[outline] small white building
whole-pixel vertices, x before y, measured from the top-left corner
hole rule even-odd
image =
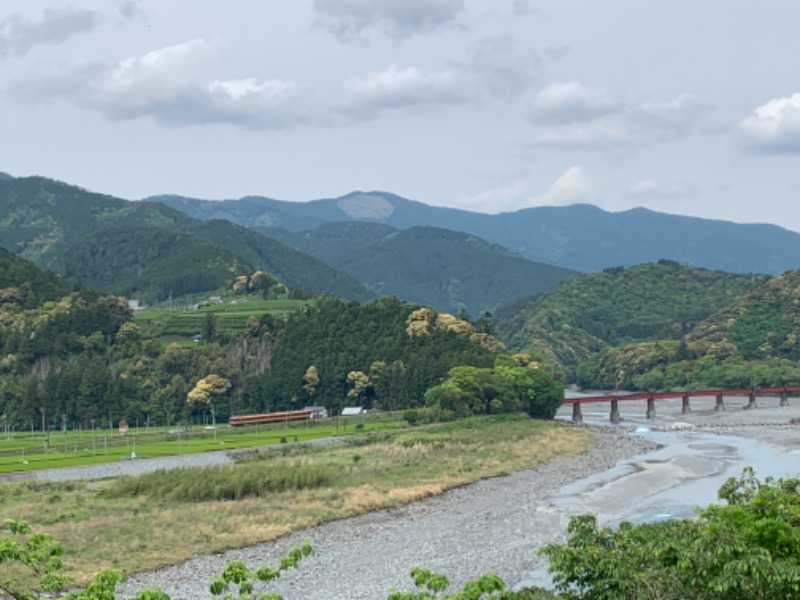
[[[346,407],[342,409],[341,416],[355,416],[360,415],[366,412],[363,407],[357,406],[359,407]]]
[[[311,413],[311,417],[309,417],[313,419],[322,418],[326,418],[329,416],[326,408],[322,406],[307,406],[302,409]]]

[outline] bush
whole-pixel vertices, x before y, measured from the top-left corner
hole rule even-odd
[[[238,465],[231,465],[192,469],[162,470],[134,477],[123,477],[116,481],[113,486],[102,493],[110,497],[143,496],[179,502],[197,502],[238,500],[249,497],[259,497],[284,491],[317,488],[329,485],[333,480],[333,474],[329,469],[321,466],[300,464],[277,466],[257,462]]]
[[[415,409],[409,409],[403,412],[403,419],[411,425],[417,424],[418,418],[418,411]]]

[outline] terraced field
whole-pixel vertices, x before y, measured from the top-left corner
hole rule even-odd
[[[247,322],[250,317],[259,318],[266,314],[277,316],[288,314],[309,304],[310,300],[296,300],[288,299],[266,300],[260,297],[246,296],[225,299],[219,304],[202,304],[196,307],[158,307],[136,312],[135,320],[142,328],[145,335],[159,338],[164,344],[173,343],[188,345],[195,343],[195,336],[201,336],[204,332],[209,315],[213,315],[215,328],[221,334],[237,335],[245,332]]]

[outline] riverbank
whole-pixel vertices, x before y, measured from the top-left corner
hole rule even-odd
[[[486,571],[494,570],[509,583],[525,580],[529,573],[545,566],[536,549],[561,537],[572,512],[560,509],[548,499],[564,485],[612,467],[620,460],[640,454],[653,448],[653,443],[620,430],[603,429],[595,431],[595,439],[587,453],[572,457],[559,457],[535,469],[484,480],[396,509],[378,511],[300,531],[277,541],[215,555],[198,556],[182,564],[135,576],[123,587],[121,597],[129,597],[143,586],[161,586],[176,600],[197,600],[210,597],[207,584],[228,560],[242,560],[251,565],[274,563],[293,544],[310,538],[316,555],[303,561],[300,569],[285,575],[272,587],[288,599],[352,600],[385,598],[390,589],[412,589],[408,571],[415,566],[423,566],[447,575],[455,586]]]
[[[486,571],[496,571],[510,586],[534,582],[546,571],[546,562],[535,554],[539,547],[562,539],[570,516],[585,512],[604,512],[600,518],[608,523],[642,511],[630,486],[645,494],[675,488],[688,482],[693,495],[701,488],[704,502],[714,501],[717,485],[709,481],[733,464],[738,450],[727,438],[733,437],[767,445],[780,455],[800,452],[800,402],[794,398],[790,407],[779,407],[774,399],[759,399],[759,409],[747,411],[736,399],[730,399],[724,412],[696,404],[692,413],[682,413],[680,405],[661,404],[657,419],[647,420],[634,404],[623,406],[623,422],[618,426],[608,426],[608,407],[596,406],[583,418],[597,426],[595,440],[585,455],[557,458],[538,468],[486,480],[393,510],[379,511],[301,531],[275,542],[214,555],[197,556],[183,564],[134,576],[123,589],[125,596],[144,586],[162,586],[175,600],[208,599],[207,582],[230,560],[243,560],[251,565],[275,562],[291,545],[310,538],[317,554],[303,562],[299,571],[288,573],[272,588],[290,599],[383,599],[391,589],[412,589],[408,570],[419,565],[447,575],[454,587]],[[664,440],[683,440],[671,455],[669,448],[655,449]],[[568,408],[558,417],[568,419]]]

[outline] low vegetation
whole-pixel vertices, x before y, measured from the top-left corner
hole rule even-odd
[[[448,578],[423,567],[412,568],[410,575],[416,590],[388,592],[387,600],[477,600],[482,598],[502,600],[617,600],[624,597],[635,600],[738,600],[742,598],[787,599],[800,595],[800,480],[794,478],[759,481],[749,468],[738,478],[730,478],[719,491],[720,502],[698,510],[696,519],[675,519],[637,525],[625,522],[616,528],[598,526],[592,514],[572,518],[567,529],[569,540],[547,546],[538,551],[549,559],[555,589],[532,587],[511,591],[496,573],[487,573],[466,582],[460,590],[448,594]],[[64,548],[51,534],[35,532],[25,521],[6,520],[7,535],[0,539],[0,564],[7,563],[0,581],[0,596],[29,600],[62,589],[73,580],[62,573]],[[281,572],[298,567],[300,561],[314,551],[307,541],[284,556],[276,567],[264,566],[252,570],[239,560],[227,563],[221,574],[210,581],[209,590],[214,597],[280,600],[280,596],[256,589],[281,576]],[[113,600],[116,585],[124,579],[119,571],[106,569],[95,575],[87,587],[67,595],[72,600]],[[138,593],[135,600],[170,600],[161,590],[144,589]]]
[[[279,465],[266,465],[253,463],[237,466],[228,465],[203,468],[199,475],[195,469],[188,468],[151,473],[133,477],[125,477],[118,480],[101,495],[107,498],[138,497],[143,496],[153,501],[184,502],[232,501],[262,497],[284,492],[318,489],[327,486],[334,480],[335,474],[329,467],[298,462]]]
[[[179,474],[181,485],[188,491],[178,499],[151,486],[163,475],[151,475],[143,480],[86,482],[32,482],[0,485],[0,500],[3,516],[29,522],[35,529],[63,541],[65,569],[83,583],[101,567],[138,571],[178,562],[200,552],[214,552],[268,540],[323,522],[418,500],[476,480],[533,467],[555,456],[583,453],[592,436],[588,430],[552,422],[536,421],[524,415],[498,415],[404,429],[369,432],[345,445],[320,449],[287,444],[283,452],[256,455],[231,469],[195,469]],[[285,486],[294,488],[253,495],[234,501],[207,498],[190,490],[204,487],[212,473],[221,489],[236,490],[241,473],[275,474],[299,469],[301,474],[296,482]],[[173,487],[172,471],[166,485]],[[304,485],[306,475],[313,485]]]

